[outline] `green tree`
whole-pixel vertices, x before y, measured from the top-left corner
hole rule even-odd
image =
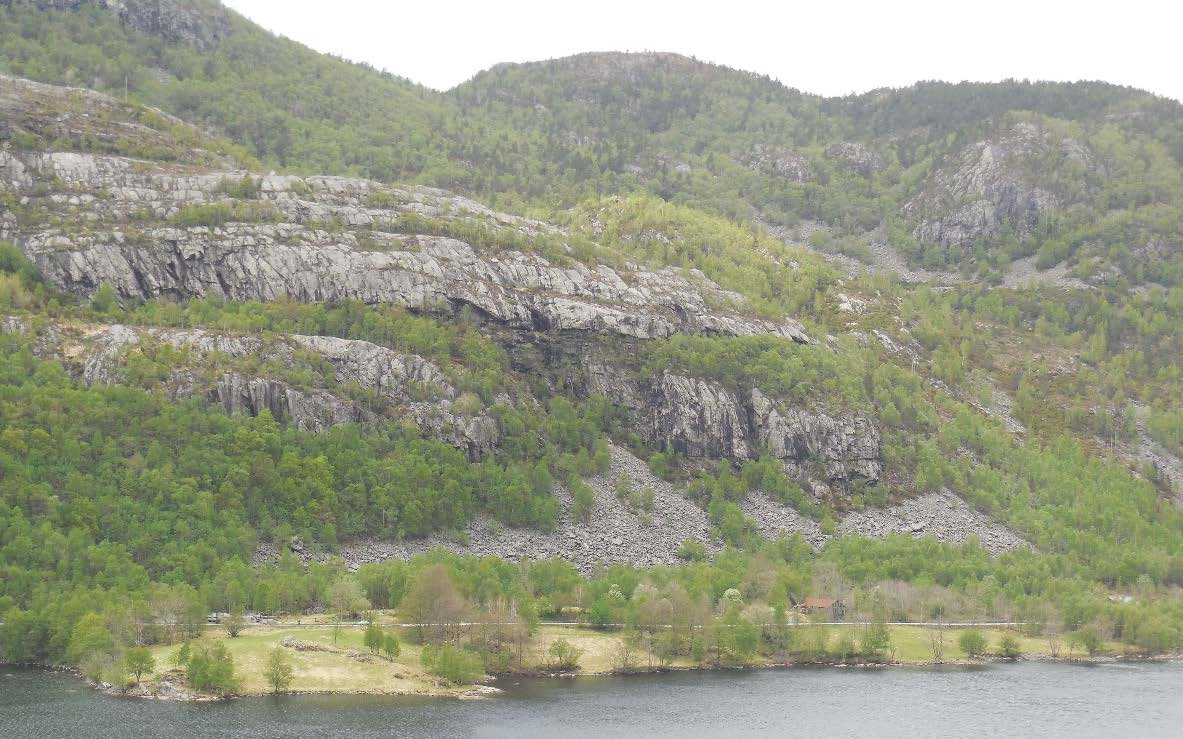
[[[67,657],[72,663],[78,664],[89,657],[96,655],[110,653],[114,647],[114,641],[101,616],[92,612],[84,615],[76,624],[72,630]]]
[[[575,475],[568,480],[568,487],[572,493],[573,500],[572,505],[572,515],[577,519],[584,522],[588,521],[594,508],[594,493],[590,487]]]
[[[866,628],[862,635],[860,642],[860,651],[867,660],[874,662],[879,662],[884,660],[892,648],[892,643],[890,630],[885,623],[880,621],[873,623]]]
[[[235,605],[228,614],[223,624],[229,636],[233,638],[238,636],[246,624],[246,620],[243,608],[241,606]]]
[[[687,538],[681,545],[676,553],[678,557],[684,560],[695,562],[704,561],[707,557],[707,550],[704,544],[695,538]]]
[[[379,625],[375,623],[372,616],[371,616],[364,632],[363,643],[371,653],[376,654],[382,649],[385,640],[383,631]]]
[[[394,632],[388,632],[383,635],[382,650],[390,661],[399,656],[401,652],[401,648],[399,640],[397,636]]]
[[[231,694],[238,690],[239,684],[235,674],[233,659],[223,642],[219,641],[210,644],[203,644],[193,648],[188,664],[187,674],[190,683],[196,690],[223,696]]]
[[[177,650],[170,654],[168,660],[170,664],[176,667],[187,667],[192,653],[192,647],[190,641],[184,641]]]
[[[129,673],[133,674],[137,685],[140,683],[141,675],[147,672],[152,672],[155,668],[155,660],[150,650],[145,647],[134,647],[127,650],[124,660],[125,668]]]
[[[741,615],[739,605],[732,605],[723,616],[717,628],[717,638],[719,648],[728,663],[736,665],[748,664],[754,657],[760,645],[760,628]],[[728,601],[725,593],[723,601]]]
[[[98,288],[92,298],[91,303],[91,307],[95,312],[103,314],[109,313],[116,306],[116,294],[113,287],[108,283],[104,282]]]
[[[1104,643],[1099,630],[1095,625],[1088,624],[1068,634],[1067,638],[1070,646],[1084,650],[1090,656],[1094,656],[1100,652]]]
[[[272,687],[273,693],[277,694],[287,689],[291,684],[294,678],[294,669],[286,652],[282,647],[277,645],[269,654],[264,667],[264,676],[268,684]]]
[[[351,575],[341,577],[334,582],[330,594],[330,601],[335,613],[351,618],[355,618],[369,609],[371,605],[362,586],[356,577]]]
[[[461,649],[451,644],[436,645],[428,643],[421,652],[420,661],[430,672],[455,684],[463,684],[472,683],[480,679],[485,674],[479,655]]]
[[[840,634],[832,650],[834,656],[840,661],[844,663],[848,662],[857,650],[853,636],[848,629],[843,629]]]

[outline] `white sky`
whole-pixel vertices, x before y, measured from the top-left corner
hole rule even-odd
[[[925,79],[994,81],[1010,77],[1058,80],[1097,79],[1139,87],[1183,101],[1183,58],[1180,35],[1183,30],[1183,5],[1173,0],[989,0],[982,2],[915,0],[829,0],[758,2],[753,0],[657,2],[638,0],[584,0],[575,4],[554,0],[422,0],[382,2],[355,0],[223,0],[228,5],[263,26],[322,51],[365,62],[437,89],[446,89],[501,61],[536,61],[587,51],[670,51],[771,76],[803,91],[833,95],[906,85]]]

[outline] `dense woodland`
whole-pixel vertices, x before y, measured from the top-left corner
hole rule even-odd
[[[790,90],[771,80],[674,56],[588,57],[495,68],[445,94],[307,50],[231,15],[232,33],[212,49],[200,50],[130,30],[102,10],[42,11],[17,2],[0,6],[0,73],[127,94],[132,110],[148,103],[213,130],[240,161],[297,173],[335,173],[448,187],[568,229],[565,243],[423,219],[403,221],[408,230],[457,236],[482,248],[536,251],[555,259],[697,269],[766,318],[795,317],[840,350],[767,337],[676,337],[646,345],[629,358],[646,375],[673,370],[793,401],[868,413],[882,431],[886,475],[835,500],[816,501],[773,460],[701,466],[640,444],[608,398],[573,400],[532,383],[539,406],[492,405],[502,443],[496,454],[478,463],[396,418],[311,435],[262,416],[233,417],[200,401],[173,401],[158,385],[186,356],[163,351],[130,359],[117,386],[85,387],[56,362],[36,357],[26,333],[0,334],[0,659],[73,664],[191,635],[210,610],[350,613],[388,607],[438,625],[440,670],[461,674],[474,653],[486,670],[507,668],[514,635],[473,633],[462,650],[450,622],[513,612],[526,624],[573,613],[600,627],[626,623],[652,660],[692,654],[702,662],[743,663],[758,651],[809,653],[782,629],[785,610],[809,594],[841,595],[869,620],[983,618],[1027,621],[1032,632],[1102,634],[1148,653],[1183,647],[1183,516],[1161,471],[1128,455],[1144,433],[1174,455],[1183,454],[1183,249],[1183,119],[1177,103],[1104,84],[917,85],[904,91],[828,100]],[[618,564],[585,578],[563,561],[511,562],[434,553],[348,572],[341,560],[305,566],[288,551],[277,564],[250,566],[259,541],[285,546],[295,536],[325,554],[352,538],[458,533],[478,514],[512,526],[554,526],[557,480],[580,496],[579,477],[606,470],[608,438],[627,445],[709,512],[722,553],[708,560],[701,542],[687,541],[680,566],[644,570]],[[237,303],[208,300],[120,305],[107,290],[88,302],[54,292],[15,246],[0,244],[0,310],[22,319],[194,327],[261,334],[299,333],[361,339],[431,359],[481,405],[526,389],[499,345],[470,316],[358,304]],[[1025,236],[1003,233],[968,250],[917,241],[902,207],[960,147],[1025,120],[1083,142],[1105,159],[1105,178],[1040,166],[1030,175],[1067,205]],[[1036,548],[993,557],[974,541],[953,547],[931,539],[838,537],[816,554],[800,537],[766,542],[737,505],[753,490],[766,491],[830,529],[842,513],[945,488],[1013,528]],[[871,236],[889,241],[915,266],[949,270],[966,279],[952,287],[908,285],[886,275],[844,276],[816,250],[864,259]],[[1012,261],[1028,256],[1044,268],[1063,263],[1089,290],[999,285]],[[227,205],[177,214],[180,227],[267,217],[240,184],[228,183]],[[787,246],[764,226],[791,227],[821,223],[811,249]],[[878,162],[863,172],[831,154],[840,142],[859,142]],[[1010,395],[1021,436],[983,412],[996,393]],[[23,148],[99,146],[47,136],[7,142]],[[913,343],[914,354],[894,353],[867,337],[876,330]],[[168,161],[169,150],[115,152]],[[38,215],[15,202],[1,201],[21,219]],[[862,296],[864,310],[843,310],[848,295]]]

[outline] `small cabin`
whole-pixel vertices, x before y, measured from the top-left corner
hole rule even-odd
[[[798,605],[798,610],[805,615],[825,614],[835,621],[843,621],[845,616],[845,607],[842,601],[828,598],[814,597],[807,598]]]

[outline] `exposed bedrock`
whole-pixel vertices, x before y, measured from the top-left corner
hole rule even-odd
[[[623,371],[617,366],[599,363],[590,358],[587,364],[587,388],[590,393],[601,394],[633,411],[636,431],[647,444],[662,450],[671,450],[693,459],[723,457],[739,463],[757,457],[764,449],[781,460],[794,478],[820,478],[840,484],[859,478],[878,481],[882,468],[879,432],[869,417],[860,412],[785,407],[754,388],[736,392],[717,382],[668,372],[649,378]]]

